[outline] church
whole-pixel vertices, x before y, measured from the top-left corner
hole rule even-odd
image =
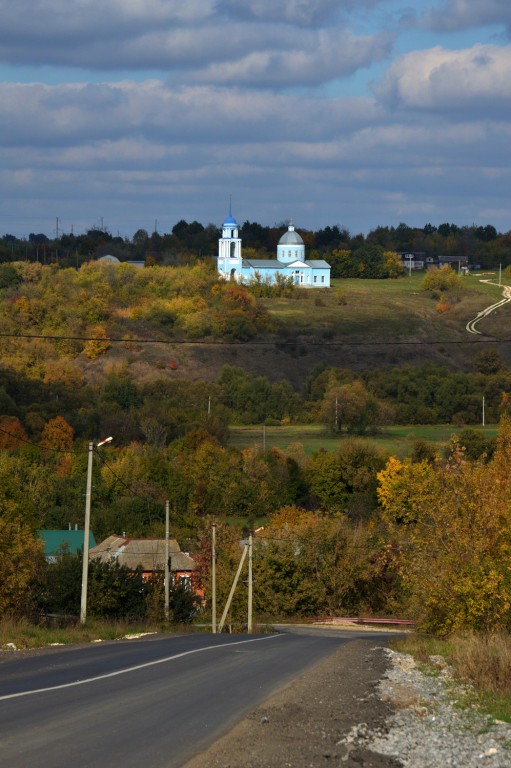
[[[305,287],[330,287],[330,266],[325,260],[305,260],[305,246],[303,240],[290,221],[287,232],[282,235],[277,246],[277,259],[243,259],[241,241],[237,222],[230,213],[224,222],[218,250],[217,267],[219,275],[226,279],[246,283],[258,278],[265,283],[275,283],[278,275],[292,280],[294,284]]]

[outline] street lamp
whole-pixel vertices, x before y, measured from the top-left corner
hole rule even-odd
[[[88,458],[87,479],[85,509],[84,534],[83,554],[81,599],[80,618],[80,622],[83,626],[86,620],[87,604],[88,567],[89,551],[89,541],[91,502],[93,455],[94,450],[113,440],[111,436],[95,445],[91,440],[88,446]]]

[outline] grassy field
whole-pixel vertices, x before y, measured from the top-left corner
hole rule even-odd
[[[439,315],[436,309],[438,300],[422,290],[421,285],[424,275],[420,273],[395,280],[371,280],[353,279],[333,280],[331,290],[317,291],[299,291],[293,299],[265,299],[264,304],[271,314],[299,334],[346,336],[368,340],[388,338],[423,338],[434,333],[435,339],[444,340],[466,334],[465,326],[480,310],[502,298],[502,289],[495,285],[480,282],[481,276],[467,276],[463,278],[465,290],[458,301],[453,301],[448,312]],[[488,279],[496,279],[489,274]]]
[[[310,455],[322,449],[329,451],[336,450],[342,440],[348,439],[346,435],[335,436],[327,431],[323,425],[313,424],[309,425],[271,426],[230,426],[229,445],[239,449],[252,448],[269,449],[273,447],[288,450],[292,445],[301,444],[306,454]],[[449,425],[404,425],[386,427],[376,436],[357,438],[379,447],[391,455],[403,458],[411,453],[415,441],[421,439],[438,446],[440,452],[447,446],[452,436],[459,433],[462,428]],[[484,427],[474,427],[491,438],[497,434],[497,425],[492,425]]]

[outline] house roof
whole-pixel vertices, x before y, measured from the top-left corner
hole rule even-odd
[[[165,539],[134,539],[121,536],[112,535],[96,546],[89,550],[89,560],[98,559],[104,562],[115,560],[133,570],[139,566],[145,571],[162,571],[165,567]],[[171,571],[192,571],[196,569],[196,563],[190,556],[180,550],[179,545],[175,539],[169,539],[169,552],[171,559]]]
[[[37,531],[38,536],[44,541],[44,556],[49,557],[58,555],[65,551],[70,554],[75,554],[79,551],[83,551],[84,539],[84,530],[73,530],[65,529],[61,530],[55,529],[42,529]],[[96,541],[92,531],[89,534],[89,548],[96,547]]]

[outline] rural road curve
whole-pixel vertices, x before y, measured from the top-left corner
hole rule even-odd
[[[148,768],[172,768],[180,766],[232,728],[246,712],[346,643],[368,635],[361,632],[310,631],[264,635],[205,635],[159,636],[62,649],[49,649],[28,653],[2,654],[0,666],[0,753],[3,765],[13,768],[69,768],[127,768],[144,765]],[[385,633],[377,635],[380,643],[385,642]]]
[[[475,328],[475,325],[494,311],[500,307],[511,301],[511,286],[503,286],[503,299],[486,308],[478,313],[475,318],[468,322],[465,329],[470,333],[475,334],[481,334],[481,332]],[[490,283],[488,284],[499,285],[489,280],[482,280],[479,282]]]

